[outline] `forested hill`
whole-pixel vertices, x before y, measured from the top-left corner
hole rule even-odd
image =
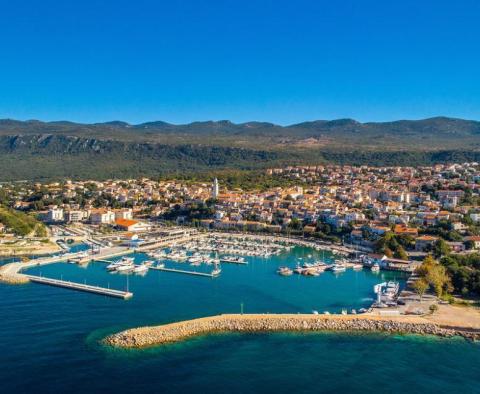
[[[134,125],[119,121],[94,124],[79,124],[65,121],[53,122],[0,120],[0,180],[76,178],[95,178],[99,179],[115,177],[153,176],[172,172],[179,173],[227,169],[257,169],[280,165],[329,163],[385,165],[422,165],[440,162],[480,161],[480,122],[447,118],[433,118],[417,121],[402,121],[383,123],[362,123],[348,119],[307,122],[289,126],[281,126],[263,122],[250,122],[237,124],[227,121],[196,122],[185,125],[174,125],[164,122],[153,122]]]

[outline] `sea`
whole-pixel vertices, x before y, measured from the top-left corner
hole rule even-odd
[[[381,393],[451,393],[457,390],[467,393],[480,393],[480,344],[457,338],[449,339],[425,336],[369,333],[333,333],[215,334],[193,338],[176,344],[139,350],[119,350],[103,345],[100,340],[107,335],[127,328],[164,323],[224,313],[310,313],[314,311],[335,313],[368,307],[374,300],[373,285],[393,279],[404,285],[406,275],[392,272],[348,271],[337,275],[327,271],[317,277],[281,276],[275,273],[279,266],[295,266],[297,262],[321,259],[332,261],[334,256],[302,247],[297,247],[271,258],[247,257],[248,265],[222,264],[222,273],[217,279],[151,270],[143,276],[107,273],[106,263],[94,262],[85,267],[66,263],[30,268],[29,274],[61,279],[131,291],[135,295],[129,301],[31,283],[15,286],[0,284],[0,393],[313,393],[363,393],[375,391]],[[168,267],[208,272],[212,267],[192,267],[185,263],[166,261]],[[134,255],[137,263],[149,259],[146,255],[139,253]]]

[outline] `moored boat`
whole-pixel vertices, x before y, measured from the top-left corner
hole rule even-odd
[[[284,276],[289,276],[293,274],[293,271],[288,267],[279,267],[277,271],[278,274]]]

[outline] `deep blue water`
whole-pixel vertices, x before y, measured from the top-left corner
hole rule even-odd
[[[274,273],[278,265],[294,264],[295,258],[311,252],[296,247],[291,253],[269,259],[249,258],[249,266],[223,265],[222,276],[214,279],[151,271],[145,277],[129,276],[129,287],[135,297],[127,301],[35,284],[20,286],[0,285],[0,370],[1,392],[117,392],[256,392],[366,392],[373,390],[384,392],[451,392],[460,388],[465,392],[480,392],[478,381],[480,374],[480,346],[460,339],[442,339],[429,337],[345,334],[332,333],[300,334],[218,335],[196,338],[182,343],[140,351],[115,350],[101,346],[97,341],[107,334],[127,327],[166,322],[220,313],[239,312],[241,302],[246,312],[309,312],[313,309],[333,312],[370,305],[373,295],[372,284],[399,276],[390,273],[376,276],[368,271],[349,272],[336,276],[327,272],[318,277],[280,277]],[[93,263],[87,269],[70,264],[59,264],[31,269],[30,273],[125,289],[127,276],[106,273],[104,263]],[[184,264],[176,264],[183,268],[190,268]]]

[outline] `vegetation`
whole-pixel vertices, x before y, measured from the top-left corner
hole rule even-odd
[[[452,254],[441,258],[441,263],[446,269],[451,278],[452,284],[456,292],[462,295],[467,295],[472,294],[480,297],[480,254],[476,253],[462,255],[458,254]]]
[[[413,245],[414,241],[412,237],[407,235],[396,235],[391,232],[386,232],[377,242],[375,248],[377,252],[385,254],[388,257],[392,257],[404,260],[408,260],[408,256],[405,249],[407,249]]]
[[[32,235],[39,237],[45,237],[47,234],[45,226],[37,220],[32,216],[19,211],[2,206],[0,206],[0,223],[3,223],[10,231],[19,236],[23,236]]]
[[[420,278],[413,283],[412,286],[414,290],[419,296],[421,302],[423,296],[428,289],[430,285],[429,284],[424,278]]]
[[[418,293],[424,285],[422,281],[428,284],[428,288],[432,288],[436,295],[436,296],[441,297],[445,294],[447,294],[453,290],[451,284],[450,277],[448,276],[446,268],[435,260],[430,254],[424,260],[421,266],[417,269],[417,273],[420,278],[419,280],[420,284],[417,284],[415,289]]]
[[[134,125],[118,122],[89,125],[66,122],[50,122],[0,120],[0,164],[2,171],[0,181],[31,179],[91,178],[96,179],[167,175],[175,176],[233,170],[226,181],[229,186],[245,185],[249,188],[256,187],[257,177],[234,172],[263,169],[274,166],[329,163],[363,165],[426,165],[442,162],[480,161],[480,152],[474,149],[480,142],[480,122],[443,118],[435,118],[418,121],[404,121],[384,123],[360,123],[353,120],[319,121],[303,123],[286,127],[258,122],[235,124],[227,121],[217,122],[197,122],[187,125],[173,125],[163,122]],[[265,176],[258,187],[274,186],[276,181]],[[463,203],[473,202],[471,196],[466,195]]]

